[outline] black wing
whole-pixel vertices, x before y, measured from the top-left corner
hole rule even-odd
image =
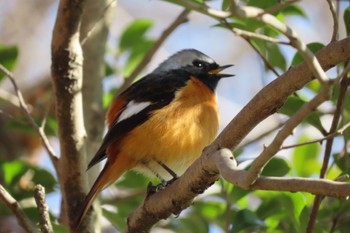
[[[132,100],[139,103],[142,102],[151,102],[151,104],[136,114],[118,122],[119,117],[112,122],[108,131],[104,138],[101,146],[93,158],[88,165],[88,169],[90,168],[102,160],[106,158],[106,149],[113,143],[120,141],[129,132],[149,119],[150,116],[153,111],[161,108],[169,104],[174,99],[176,91],[185,86],[187,81],[189,80],[189,74],[183,71],[177,71],[173,70],[173,71],[161,74],[150,74],[136,82],[119,95],[123,99],[128,103]]]

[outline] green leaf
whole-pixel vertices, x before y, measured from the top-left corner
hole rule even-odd
[[[259,0],[248,0],[246,5],[253,6],[264,9],[271,7],[277,4],[279,2],[276,0],[268,0],[270,1],[264,0],[265,1]]]
[[[20,177],[28,170],[28,166],[23,162],[21,161],[17,161],[7,162],[3,161],[0,168],[5,182],[6,186],[12,186],[19,181]]]
[[[349,37],[350,33],[350,6],[346,8],[344,12],[344,16],[343,16],[346,29],[347,34]]]
[[[293,167],[297,176],[306,177],[312,176],[313,175],[318,174],[320,166],[321,166],[320,162],[318,159],[318,155],[320,151],[320,145],[316,143],[312,143],[314,144],[309,144],[302,146],[296,147],[294,150],[292,157],[294,166]],[[307,142],[311,140],[310,138],[305,135],[301,136],[297,142],[297,144]]]
[[[258,217],[255,213],[247,209],[242,209],[244,210],[241,210],[234,216],[232,224],[233,230],[234,232],[238,232],[243,230],[252,229],[259,229],[265,227],[265,222],[258,218]]]
[[[324,45],[323,44],[318,42],[314,42],[314,43],[307,44],[307,48],[311,50],[314,54],[315,53],[324,47]],[[294,56],[292,62],[292,66],[295,66],[303,62],[304,60],[304,59],[301,54],[297,52]]]
[[[35,130],[28,124],[26,124],[26,119],[23,115],[22,117],[18,117],[17,119],[8,121],[6,125],[6,128],[10,130],[16,131],[22,134],[36,134]]]
[[[64,226],[63,225],[59,225],[54,223],[52,223],[53,232],[58,233],[69,233],[68,229]]]
[[[286,62],[285,58],[280,49],[276,44],[272,43],[267,43],[268,61],[270,62],[272,66],[279,68],[283,71],[286,71]]]
[[[307,103],[307,102],[303,100],[296,96],[290,96],[284,104],[278,111],[280,113],[285,115],[290,116],[294,115],[303,105]],[[313,126],[323,133],[325,130],[321,122],[320,117],[316,112],[311,112],[303,121]]]
[[[121,52],[123,52],[126,50],[139,45],[137,44],[142,43],[144,36],[145,38],[145,33],[152,27],[153,23],[151,20],[147,19],[137,19],[130,24],[122,34],[120,39],[119,46]]]
[[[347,154],[341,153],[336,153],[332,155],[335,163],[339,169],[344,173],[342,174],[348,174],[350,171],[350,153],[345,153]]]
[[[278,229],[288,229],[288,232],[303,232],[299,230],[304,226],[300,221],[301,216],[306,205],[306,199],[303,194],[299,193],[278,192],[270,191],[257,191],[256,194],[263,200],[256,212],[260,219],[270,220],[265,223],[272,228],[276,226],[276,222],[279,222]],[[267,231],[270,232],[275,232],[273,231]]]
[[[262,175],[265,176],[283,176],[289,173],[290,168],[286,160],[282,158],[272,158],[264,168],[262,172]]]
[[[284,206],[287,211],[288,216],[292,219],[294,223],[293,224],[295,228],[295,232],[301,232],[300,225],[301,227],[300,220],[300,216],[303,210],[306,205],[306,201],[304,197],[301,193],[291,193],[283,192],[282,198],[280,200],[280,204]]]
[[[224,10],[228,10],[229,9],[231,0],[223,0],[222,2],[221,9]]]
[[[103,95],[102,100],[104,110],[105,109],[109,107],[112,102],[113,99],[116,91],[116,89],[113,89],[107,92],[104,92]]]
[[[46,193],[54,192],[56,185],[56,181],[52,174],[46,170],[41,168],[37,166],[33,166],[23,161],[2,161],[0,167],[0,172],[4,178],[5,184],[5,188],[16,198],[14,199],[20,200],[24,198],[32,197],[33,195],[32,191],[29,187],[25,187],[19,182],[24,176],[28,184],[34,185],[35,184],[40,184],[45,187]]]
[[[215,201],[197,201],[194,206],[195,211],[199,214],[203,215],[203,217],[207,218],[208,221],[211,221],[213,219],[219,218],[225,212],[226,206],[224,203]]]
[[[171,222],[171,229],[175,230],[175,232],[184,233],[203,232],[209,232],[209,222],[204,218],[200,214],[191,212],[189,215],[184,218],[176,219]]]
[[[250,191],[242,189],[236,186],[235,186],[231,192],[230,195],[231,200],[236,203],[237,202],[242,198],[246,196],[250,193]]]
[[[124,218],[121,218],[119,213],[110,211],[110,210],[103,208],[102,207],[102,212],[104,217],[109,221],[118,232],[124,232],[126,227],[125,220]]]
[[[118,180],[117,184],[119,187],[128,188],[135,188],[146,187],[150,181],[150,180],[143,175],[139,173],[132,171],[125,173],[125,176],[124,174],[123,179]]]
[[[319,81],[315,79],[307,83],[305,87],[314,92],[314,93],[318,93],[321,87],[321,85]]]
[[[11,71],[14,67],[16,63],[18,55],[18,48],[15,46],[5,46],[0,44],[0,64],[1,64],[9,70]],[[4,75],[1,71],[0,74],[0,81],[4,76]]]
[[[58,129],[58,123],[56,118],[54,117],[49,116],[48,118],[47,116],[45,127],[45,132],[47,136],[53,136],[57,135]]]
[[[302,7],[298,6],[299,5],[294,5],[292,4],[285,8],[280,11],[285,15],[294,15],[299,16],[306,17],[306,14]]]
[[[114,68],[108,63],[106,62],[104,63],[105,67],[104,65],[105,69],[105,76],[109,76],[115,73],[115,72]]]
[[[142,40],[144,41],[140,41],[140,43],[132,48],[126,64],[124,67],[123,72],[123,76],[127,77],[128,76],[132,73],[132,72],[142,60],[146,52],[151,48],[154,43],[154,40],[146,39]]]

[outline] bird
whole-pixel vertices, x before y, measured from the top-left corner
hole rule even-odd
[[[107,159],[105,164],[85,199],[74,223],[76,229],[80,226],[97,195],[105,188],[112,184],[126,172],[130,170],[135,170],[149,176],[154,176],[166,181],[177,178],[199,157],[203,149],[212,142],[217,134],[219,125],[219,116],[215,90],[219,81],[223,78],[234,76],[230,74],[222,74],[221,71],[234,65],[220,66],[210,57],[195,49],[184,49],[171,56],[163,62],[152,72],[135,82],[127,89],[114,98],[106,113],[106,121],[108,129],[100,147],[88,165],[87,170],[103,160]]]

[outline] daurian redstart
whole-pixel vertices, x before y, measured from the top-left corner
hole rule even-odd
[[[217,133],[219,124],[218,108],[214,91],[221,78],[233,76],[233,75],[219,73],[232,65],[219,66],[215,61],[206,55],[194,49],[187,49],[174,54],[162,63],[152,72],[133,84],[114,99],[107,112],[107,120],[108,130],[98,151],[88,165],[88,169],[107,158],[105,165],[86,197],[76,221],[75,228],[79,226],[95,198],[102,190],[113,183],[128,170],[135,170],[150,175],[156,176],[163,180],[168,180],[181,174],[198,158],[204,147],[211,143]]]

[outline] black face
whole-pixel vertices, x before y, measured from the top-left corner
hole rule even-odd
[[[207,85],[210,89],[214,91],[220,79],[220,75],[214,72],[210,72],[216,70],[220,68],[219,64],[214,63],[210,63],[200,60],[197,59],[193,60],[192,65],[188,65],[185,69],[186,71],[190,73],[190,75],[197,78]]]
[[[209,74],[210,71],[214,70],[219,68],[219,65],[215,63],[210,63],[196,59],[192,63],[193,67],[194,67],[201,73],[205,73]]]

